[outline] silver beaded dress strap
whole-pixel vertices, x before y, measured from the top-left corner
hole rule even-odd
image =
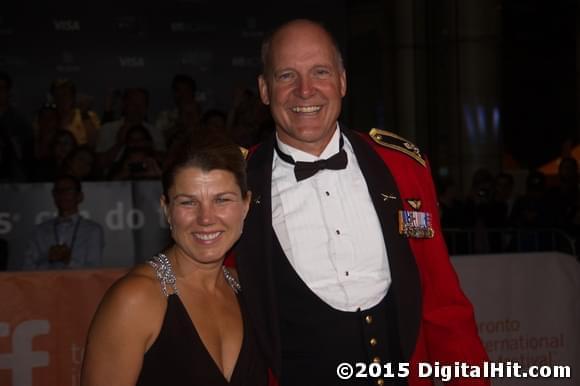
[[[176,278],[172,268],[171,262],[166,255],[160,253],[146,262],[153,267],[156,272],[156,276],[160,282],[163,294],[167,297],[169,295],[168,290],[168,286],[171,286],[171,288],[175,294],[179,294],[176,283]]]
[[[170,260],[162,253],[158,254],[146,262],[155,269],[157,278],[160,282],[163,293],[167,298],[169,294],[167,289],[169,285],[175,294],[179,294],[176,283],[176,279]],[[241,286],[237,280],[225,266],[222,266],[222,271],[226,280],[236,295],[241,291]]]
[[[235,293],[237,294],[242,290],[241,286],[234,276],[231,273],[225,266],[222,266],[222,270],[225,278],[228,283]]]

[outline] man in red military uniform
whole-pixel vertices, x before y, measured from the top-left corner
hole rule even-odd
[[[476,365],[486,361],[487,357],[477,333],[471,305],[462,292],[446,251],[439,224],[435,192],[427,162],[414,145],[391,133],[373,129],[367,137],[340,127],[337,121],[346,89],[346,75],[338,48],[329,33],[318,24],[307,20],[295,20],[283,25],[264,41],[262,52],[264,71],[258,80],[262,101],[270,107],[276,126],[276,134],[253,150],[248,162],[248,178],[253,197],[252,208],[246,220],[245,231],[235,251],[244,301],[247,306],[263,352],[281,386],[308,385],[431,385],[431,378],[418,376],[419,363],[452,364],[456,361]],[[488,385],[488,381],[481,378],[458,377],[451,380],[452,385]],[[379,364],[380,374],[369,372],[371,364]],[[354,374],[344,367],[341,363],[352,365]]]

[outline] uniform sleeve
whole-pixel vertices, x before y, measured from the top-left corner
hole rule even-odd
[[[436,194],[432,178],[427,166],[420,175],[423,200],[423,206],[421,210],[432,214],[432,225],[435,233],[433,239],[412,239],[411,246],[419,269],[422,286],[422,294],[423,298],[421,328],[419,338],[425,349],[425,353],[430,362],[438,361],[452,364],[457,361],[477,365],[489,360],[478,334],[472,305],[461,289],[458,277],[450,261],[440,225]],[[463,378],[456,378],[448,384],[453,385],[489,385],[489,381],[485,379]]]

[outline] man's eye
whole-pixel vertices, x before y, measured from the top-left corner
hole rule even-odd
[[[218,203],[225,203],[231,201],[229,198],[219,197],[215,199],[215,202]]]
[[[316,76],[320,77],[324,77],[329,75],[330,73],[331,72],[327,69],[321,68],[320,69],[316,69],[315,72]]]
[[[196,203],[192,200],[183,200],[185,201],[180,201],[179,204],[181,206],[192,206]]]
[[[293,73],[289,72],[285,72],[278,75],[278,80],[285,81],[291,80],[294,78]]]

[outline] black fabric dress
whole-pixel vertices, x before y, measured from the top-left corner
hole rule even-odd
[[[230,382],[226,380],[204,345],[194,325],[178,295],[174,293],[167,296],[168,305],[159,336],[144,356],[141,372],[137,381],[137,386],[241,386],[267,386],[267,370],[264,364],[251,328],[248,325],[247,317],[240,297],[238,294],[244,326],[243,340],[241,348]]]

